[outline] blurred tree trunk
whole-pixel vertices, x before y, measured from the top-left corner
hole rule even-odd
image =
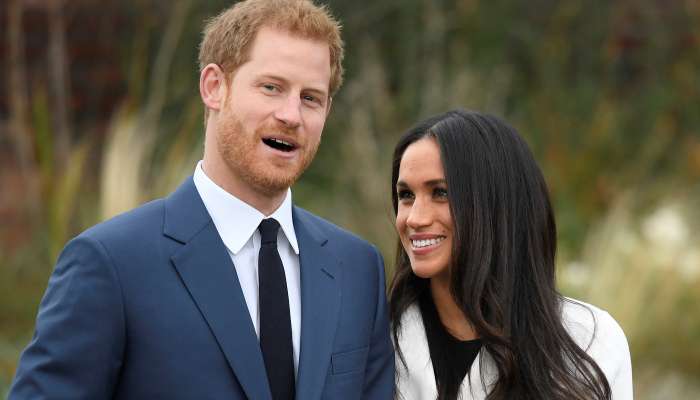
[[[27,82],[25,57],[24,34],[22,30],[22,21],[24,5],[22,0],[9,0],[8,6],[7,45],[8,50],[7,67],[9,110],[9,129],[20,174],[25,184],[25,197],[27,206],[31,216],[36,223],[39,215],[39,187],[34,172],[35,165],[33,151],[28,123],[28,103],[26,87]]]
[[[350,211],[352,215],[351,220],[360,222],[352,225],[352,229],[365,236],[376,235],[375,241],[386,251],[391,251],[389,238],[393,238],[393,230],[390,222],[391,218],[364,218],[368,215],[381,216],[390,214],[386,192],[386,182],[390,180],[387,175],[388,171],[384,166],[390,163],[391,154],[387,152],[383,153],[381,135],[386,124],[383,120],[391,116],[393,107],[388,96],[385,72],[379,60],[377,45],[368,34],[367,36],[355,39],[359,41],[358,52],[362,61],[359,66],[360,73],[347,85],[345,95],[351,105],[348,121],[348,135],[342,135],[342,159],[343,164],[362,166],[347,168],[341,176],[357,193],[356,203]]]
[[[71,88],[68,70],[69,63],[67,57],[64,8],[65,0],[50,0],[47,9],[48,13],[49,49],[48,57],[49,61],[49,81],[53,106],[51,114],[54,137],[54,151],[57,171],[64,171],[70,153],[72,133],[70,109]]]
[[[446,29],[447,22],[443,2],[438,0],[423,0],[423,24],[425,29],[420,43],[422,58],[424,64],[422,69],[423,73],[422,85],[423,89],[421,94],[420,109],[421,115],[425,116],[445,111],[447,95],[444,90],[445,86],[444,55],[447,44]]]
[[[139,129],[145,132],[153,133],[160,121],[161,116],[167,97],[169,81],[173,64],[173,60],[185,26],[192,4],[192,0],[178,0],[173,6],[170,16],[167,21],[166,27],[160,47],[159,47],[149,81],[149,90],[146,102],[145,110],[142,116],[140,123]]]

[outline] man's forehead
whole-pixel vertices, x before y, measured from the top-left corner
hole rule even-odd
[[[315,53],[326,55],[328,60],[329,68],[330,66],[330,47],[328,43],[321,39],[301,34],[300,32],[264,25],[256,33],[250,45],[249,53],[253,51],[258,47],[270,45],[277,42],[287,42],[299,44],[303,43],[314,46],[316,49]],[[284,47],[277,49],[283,51]]]
[[[286,81],[293,81],[327,94],[331,76],[330,53],[328,45],[322,41],[306,39],[298,36],[291,35],[287,32],[267,29],[259,32],[249,54],[247,61],[241,67],[249,66],[256,77],[268,77]]]

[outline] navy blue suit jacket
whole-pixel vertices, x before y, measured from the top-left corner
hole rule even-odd
[[[34,337],[21,357],[8,399],[132,399],[213,399],[271,399],[259,345],[232,261],[190,177],[169,197],[152,202],[93,227],[69,242],[60,256],[39,309]],[[383,264],[380,253],[367,242],[295,206],[293,220],[300,248],[301,304],[301,339],[296,398],[300,400],[321,399],[389,399],[393,396],[394,358],[387,317]]]

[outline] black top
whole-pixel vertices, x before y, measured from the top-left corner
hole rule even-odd
[[[480,339],[461,341],[450,334],[440,320],[429,290],[420,297],[419,303],[436,381],[438,387],[447,384],[452,386],[461,384],[477,356],[482,344]]]

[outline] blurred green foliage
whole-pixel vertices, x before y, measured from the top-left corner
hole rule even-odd
[[[403,132],[420,118],[455,107],[483,110],[506,118],[527,138],[548,180],[555,203],[560,240],[559,263],[562,290],[608,309],[622,323],[632,347],[638,399],[694,398],[700,393],[700,353],[695,350],[700,339],[700,317],[695,309],[700,302],[699,252],[700,158],[700,7],[697,2],[542,0],[524,2],[500,0],[378,0],[366,4],[337,0],[328,4],[343,23],[346,46],[346,82],[334,102],[317,159],[294,189],[295,201],[380,245],[390,274],[395,240],[389,187],[390,159],[394,143]],[[120,68],[126,78],[124,99],[105,128],[88,115],[76,113],[67,164],[60,165],[52,138],[52,108],[47,105],[46,87],[32,87],[30,124],[40,209],[24,210],[30,235],[19,247],[0,246],[0,394],[9,386],[19,352],[30,338],[37,306],[58,252],[70,237],[96,222],[168,192],[191,173],[202,152],[202,107],[198,96],[197,49],[203,20],[227,6],[229,2],[180,0],[172,2],[140,0],[117,7],[127,17],[128,29],[118,32]],[[682,233],[672,245],[648,231],[663,231],[669,223]],[[654,214],[670,208],[672,216],[654,226]],[[655,257],[670,251],[679,256],[666,259]]]

